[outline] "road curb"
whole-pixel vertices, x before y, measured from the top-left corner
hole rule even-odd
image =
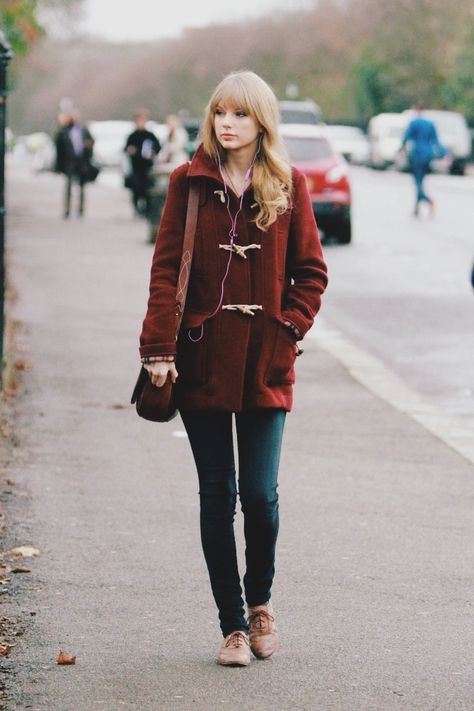
[[[308,338],[314,341],[325,351],[334,357],[347,369],[351,376],[369,390],[399,411],[407,415],[449,446],[474,465],[474,431],[459,418],[445,414],[426,402],[423,398],[380,360],[355,344],[318,316],[317,327],[308,333]]]

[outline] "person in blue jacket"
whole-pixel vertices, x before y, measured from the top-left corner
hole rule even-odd
[[[419,101],[414,107],[415,115],[409,124],[405,132],[402,143],[402,149],[409,143],[409,156],[410,168],[415,181],[416,191],[416,199],[414,215],[418,217],[420,204],[423,200],[428,203],[432,213],[434,209],[434,201],[425,192],[423,181],[430,169],[431,159],[443,157],[447,152],[440,143],[434,123],[423,115],[423,105]]]

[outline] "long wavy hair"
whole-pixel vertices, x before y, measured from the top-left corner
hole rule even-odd
[[[255,199],[260,209],[255,220],[257,226],[264,231],[277,220],[277,216],[287,211],[290,205],[292,182],[291,169],[287,152],[278,133],[279,111],[276,96],[268,84],[259,76],[253,72],[244,70],[231,73],[224,78],[216,88],[205,110],[201,133],[203,150],[217,162],[218,157],[225,164],[227,151],[218,142],[214,128],[214,119],[217,106],[223,103],[243,110],[256,121],[262,132],[259,152],[253,169],[252,183]]]

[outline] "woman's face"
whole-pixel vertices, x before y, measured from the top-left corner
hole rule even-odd
[[[243,110],[237,106],[222,102],[215,108],[214,121],[214,128],[217,140],[224,149],[230,151],[254,147],[259,131],[260,127],[255,119],[250,116]]]

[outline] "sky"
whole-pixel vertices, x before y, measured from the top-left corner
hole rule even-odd
[[[135,41],[178,36],[185,27],[200,27],[215,23],[225,23],[253,18],[275,11],[292,10],[310,5],[310,0],[172,0],[159,2],[159,0],[84,0],[84,18],[81,26],[84,32],[105,38],[111,41]]]

